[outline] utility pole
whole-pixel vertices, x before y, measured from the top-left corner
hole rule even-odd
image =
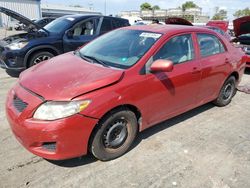
[[[106,17],[106,0],[105,0],[104,9],[104,14]]]

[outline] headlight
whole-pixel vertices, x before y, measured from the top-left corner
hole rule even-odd
[[[89,100],[85,100],[83,101],[72,101],[68,102],[54,101],[50,101],[45,103],[38,107],[33,116],[34,119],[45,120],[54,120],[70,116],[75,114],[78,113],[86,108],[92,102]]]
[[[12,43],[6,46],[10,49],[13,50],[17,50],[21,49],[27,45],[29,43],[27,42],[20,42],[16,43]]]

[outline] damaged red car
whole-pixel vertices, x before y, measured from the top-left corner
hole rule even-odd
[[[234,30],[236,38],[232,41],[238,43],[239,43],[245,52],[248,56],[248,57],[246,65],[249,69],[250,67],[250,16],[246,16],[237,19],[233,21],[234,26]]]
[[[218,106],[225,106],[230,103],[236,91],[236,87],[240,81],[245,68],[244,52],[230,44],[228,40],[215,32],[206,28],[170,25],[151,25],[149,26],[136,26],[119,29],[106,34],[91,42],[75,52],[70,52],[56,57],[30,68],[21,74],[18,82],[9,92],[6,104],[7,119],[15,136],[25,148],[36,155],[49,159],[58,160],[72,158],[91,153],[98,159],[105,161],[114,159],[126,153],[130,148],[139,132],[163,121],[188,111],[211,101]]]

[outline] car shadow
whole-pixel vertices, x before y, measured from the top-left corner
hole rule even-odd
[[[81,157],[71,159],[55,161],[53,160],[44,159],[46,160],[50,163],[51,163],[58,166],[65,167],[69,168],[74,167],[86,165],[94,162],[98,160],[93,156],[94,155],[88,154],[88,155]]]
[[[146,139],[154,135],[159,132],[160,132],[177,124],[193,117],[206,111],[211,109],[215,107],[216,106],[211,103],[206,103],[208,104],[203,105],[192,110],[177,116],[165,121],[155,125],[145,130],[138,135],[136,140],[133,145],[132,144],[131,150],[137,146],[143,139]]]
[[[138,135],[132,146],[128,152],[138,146],[143,139],[146,139],[154,135],[159,132],[164,130],[177,124],[181,122],[191,118],[208,110],[209,110],[214,107],[214,105],[210,103],[204,105],[199,107],[180,115],[170,119],[158,124],[151,127],[138,134]],[[56,161],[48,160],[47,161],[58,166],[72,168],[70,167],[74,167],[86,165],[94,162],[97,161],[91,154],[88,154],[88,155],[81,157],[76,158],[67,160]]]

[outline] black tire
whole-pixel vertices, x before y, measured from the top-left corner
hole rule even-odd
[[[236,91],[236,80],[234,76],[232,76],[228,78],[223,85],[220,91],[219,95],[217,99],[213,101],[214,104],[220,107],[221,107],[225,106],[229,104],[236,93],[237,89]]]
[[[114,159],[119,157],[126,153],[132,144],[137,134],[138,130],[138,126],[137,119],[134,113],[127,109],[117,109],[105,116],[98,124],[92,135],[90,142],[90,152],[98,159],[102,161],[106,161]]]
[[[51,53],[46,51],[40,51],[32,55],[29,61],[29,67],[33,66],[41,62],[49,59],[55,56],[54,55],[54,54]]]

